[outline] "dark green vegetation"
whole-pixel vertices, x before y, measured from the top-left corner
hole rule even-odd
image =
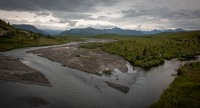
[[[33,33],[32,33],[25,31],[17,30],[14,30],[10,31],[4,35],[2,36],[0,36],[0,51],[5,51],[17,48],[33,46],[39,46],[48,45],[52,45],[65,43],[68,41],[58,38],[46,37]]]
[[[190,32],[172,33],[166,33],[154,35],[151,35],[143,37],[127,37],[119,41],[111,43],[103,43],[105,44],[99,43],[89,43],[81,46],[81,47],[86,48],[95,48],[99,47],[103,50],[109,53],[116,54],[121,56],[133,64],[133,65],[142,67],[147,69],[153,66],[155,66],[164,63],[165,58],[166,59],[168,60],[173,58],[177,58],[181,60],[193,59],[195,55],[199,55],[200,53],[200,31],[194,31]]]
[[[84,44],[79,47],[83,48],[94,49],[102,47],[103,43],[91,42],[93,43]]]
[[[103,39],[108,40],[106,39],[116,40],[120,40],[129,39],[135,37],[142,37],[138,35],[134,35],[130,36],[124,35],[110,34],[100,34],[100,35],[86,36],[87,35],[82,36],[70,35],[64,35],[59,37],[62,37],[73,38],[85,40],[90,39]]]
[[[5,22],[6,21],[0,20],[0,51],[7,51],[12,49],[25,47],[40,46],[48,45],[63,44],[71,41],[75,41],[77,40],[76,38],[68,37],[56,37],[44,36],[40,34],[37,34],[35,33],[22,30],[18,30],[13,28],[10,24]]]
[[[0,19],[0,29],[1,31],[6,30],[12,30],[14,28],[8,23],[7,23],[4,21]]]
[[[169,88],[165,90],[161,96],[160,100],[158,102],[151,106],[153,108],[200,108],[200,62],[196,62],[194,63],[190,63],[180,67],[177,72],[179,73],[178,77],[177,77],[169,87]]]

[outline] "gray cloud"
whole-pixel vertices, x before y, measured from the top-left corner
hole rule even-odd
[[[197,10],[193,11],[189,11],[181,10],[176,11],[170,10],[171,9],[165,7],[161,8],[154,7],[154,8],[145,9],[141,8],[140,8],[125,10],[120,11],[125,15],[122,17],[133,17],[148,16],[153,17],[166,18],[170,18],[183,17],[187,17],[192,15],[192,16],[195,16],[196,14],[193,15],[191,13],[195,13],[196,11]]]
[[[106,20],[110,17],[106,16],[98,16],[97,19],[100,20]]]
[[[58,17],[59,18],[63,20],[61,21],[68,20],[66,21],[73,19],[73,20],[82,19],[94,19],[90,17],[92,17],[92,15],[88,13],[82,13],[76,12],[78,13],[74,12],[65,12],[61,11],[57,12],[58,11],[52,11],[52,13],[54,17]]]
[[[77,21],[68,21],[68,25],[72,27],[76,25]]]
[[[197,20],[200,18],[200,7],[199,9],[191,10],[187,10],[183,9],[179,10],[173,10],[166,7],[158,8],[160,7],[154,7],[152,8],[145,9],[143,8],[137,8],[125,10],[123,10],[120,12],[124,15],[119,19],[138,19],[142,18],[144,19],[143,23],[147,22],[162,23],[161,21],[163,20],[167,20],[168,26],[173,27],[182,27],[188,29],[192,29],[197,28],[195,29],[200,29],[200,21]]]
[[[96,11],[95,7],[98,6],[109,6],[113,5],[116,1],[112,0],[1,0],[0,9],[2,10],[6,10],[13,11],[11,10],[22,11],[38,11],[45,10],[52,11],[50,10],[73,12],[81,12]]]
[[[51,14],[50,12],[42,11],[43,12],[39,11],[41,12],[34,12],[39,16],[47,16]]]
[[[33,13],[35,13],[34,20],[38,20],[38,18],[49,16],[53,16],[56,20],[50,18],[50,23],[57,23],[67,25],[70,27],[76,26],[78,20],[83,19],[86,21],[103,21],[111,23],[119,27],[132,27],[137,29],[141,29],[145,28],[145,25],[152,25],[152,27],[163,28],[172,28],[181,27],[185,29],[200,29],[200,7],[199,9],[200,1],[198,0],[150,0],[152,1],[146,0],[1,0],[0,6],[0,10],[13,11],[21,12],[22,11]],[[83,25],[83,27],[88,26],[93,26],[97,28],[101,28],[105,27],[109,28],[109,26],[103,26],[107,24],[94,24],[88,23],[92,25]],[[16,21],[12,20],[12,22],[21,23],[22,20],[24,20],[24,23],[27,23],[26,19],[20,19],[20,15],[17,15],[20,21]],[[32,23],[38,24],[38,21]]]
[[[99,29],[112,28],[116,27],[117,26],[106,25],[96,24],[94,25],[80,25],[75,27],[78,28],[82,28],[91,27]]]
[[[25,11],[32,12],[36,14],[35,18],[37,18],[37,16],[47,16],[51,14],[52,15],[55,17],[60,18],[58,19],[63,20],[60,22],[67,22],[70,20],[85,19],[89,20],[93,20],[92,15],[89,13],[97,12],[99,11],[97,7],[106,6],[110,6],[114,5],[117,1],[113,0],[1,0],[0,9],[0,10],[15,11]],[[63,21],[65,20],[67,20],[68,21]]]

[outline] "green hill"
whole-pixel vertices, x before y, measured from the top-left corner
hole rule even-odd
[[[50,45],[61,44],[69,42],[69,41],[70,40],[59,37],[57,38],[48,36],[44,36],[40,34],[38,34],[31,32],[23,30],[19,30],[15,29],[8,23],[0,19],[0,51],[7,51],[12,49],[24,47],[37,46]]]

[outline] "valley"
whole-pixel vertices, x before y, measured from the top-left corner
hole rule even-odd
[[[48,36],[24,30],[15,29],[10,25],[2,21],[1,23],[0,50],[0,88],[1,90],[0,95],[1,107],[18,107],[22,108],[33,107],[70,107],[74,108],[81,107],[95,107],[99,108],[106,107],[120,108],[123,107],[127,108],[138,107],[165,107],[165,105],[173,107],[190,106],[190,104],[194,103],[194,107],[199,107],[198,98],[193,94],[188,94],[186,98],[190,102],[182,104],[176,103],[176,100],[181,103],[185,102],[176,95],[166,95],[166,93],[170,94],[172,88],[184,93],[191,92],[199,94],[199,90],[194,89],[199,87],[198,76],[199,73],[198,68],[199,67],[200,43],[199,31],[172,32],[138,36],[134,35],[129,36],[112,34],[101,34],[93,36]],[[187,91],[179,87],[179,83],[186,84],[186,88],[192,88]],[[174,96],[174,101],[167,100],[170,96]],[[187,84],[188,79],[191,84]]]

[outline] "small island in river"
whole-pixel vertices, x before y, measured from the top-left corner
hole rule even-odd
[[[112,74],[110,73],[116,70],[116,69],[124,73],[128,71],[128,69],[126,65],[127,63],[128,62],[121,57],[117,55],[109,54],[105,52],[104,52],[100,49],[91,49],[79,48],[80,44],[76,45],[71,45],[59,47],[46,48],[30,51],[27,52],[30,53],[37,54],[41,56],[57,62],[62,64],[63,66],[67,66],[73,68],[83,71],[91,73],[100,75],[105,73],[106,74]]]
[[[13,57],[11,57],[0,55],[0,79],[3,80],[7,80],[21,82],[34,84],[45,85],[50,86],[50,84],[48,80],[43,74],[38,71],[31,68],[22,63],[21,63],[20,59]]]

